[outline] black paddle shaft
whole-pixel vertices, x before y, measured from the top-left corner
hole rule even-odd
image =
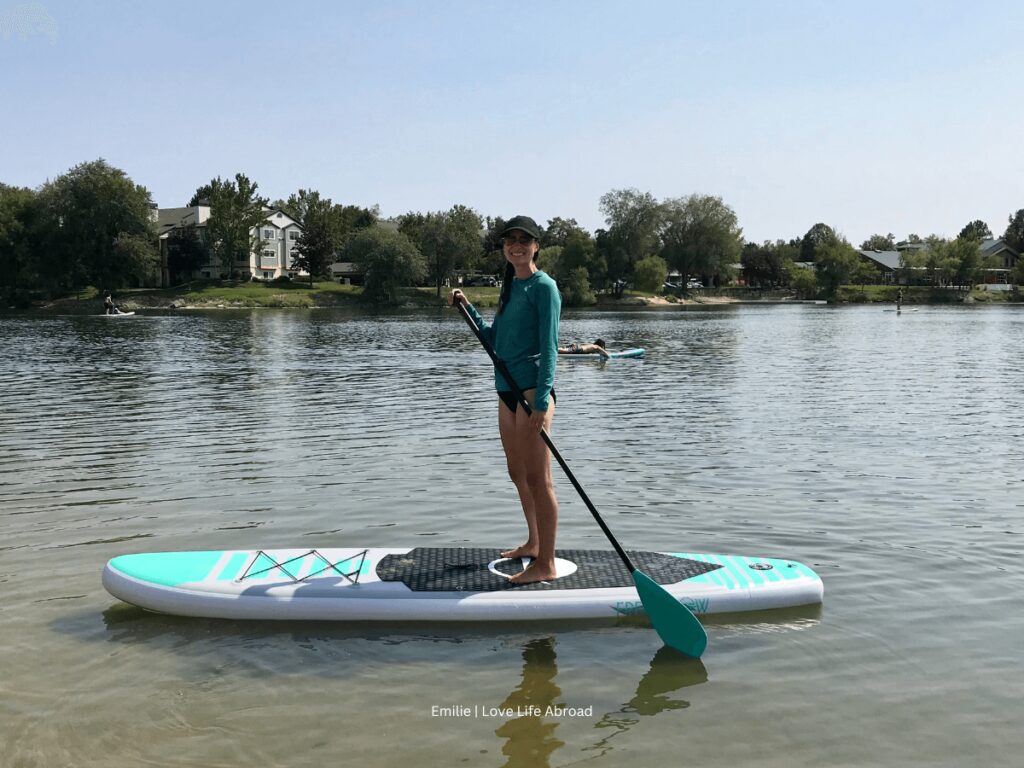
[[[546,430],[542,428],[540,432],[542,438],[549,449],[621,559],[631,574],[637,569],[606,524],[581,485],[554,444]],[[511,386],[519,404],[523,407],[528,416],[533,412],[523,392],[512,376],[504,362],[498,357],[491,346],[483,336],[479,328],[462,302],[458,301],[458,307],[463,317],[491,359],[495,367]]]

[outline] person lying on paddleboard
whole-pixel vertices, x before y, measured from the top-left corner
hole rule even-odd
[[[528,216],[515,216],[502,232],[503,252],[507,262],[497,312],[492,323],[486,323],[459,288],[449,292],[449,304],[462,303],[498,357],[505,363],[533,411],[529,417],[518,404],[513,388],[496,369],[495,380],[498,398],[498,427],[510,477],[517,490],[528,527],[527,541],[518,547],[501,553],[504,558],[533,558],[524,570],[509,579],[520,584],[555,579],[556,573],[554,557],[558,508],[551,471],[551,455],[539,432],[542,428],[550,432],[556,401],[554,386],[561,301],[556,282],[536,266],[540,234],[536,221]]]
[[[606,359],[610,359],[611,355],[607,350],[605,341],[599,337],[593,344],[580,344],[575,342],[566,347],[558,347],[558,354],[600,354]]]

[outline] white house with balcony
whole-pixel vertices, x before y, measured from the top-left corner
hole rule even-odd
[[[283,276],[295,277],[306,273],[293,267],[294,260],[293,252],[303,230],[297,221],[279,209],[265,208],[266,217],[263,223],[250,231],[250,238],[256,244],[247,259],[236,260],[232,270],[241,278],[264,281],[270,281]],[[208,242],[207,228],[210,217],[210,206],[202,203],[195,206],[182,208],[164,208],[156,210],[156,222],[160,246],[162,285],[170,286],[171,278],[168,266],[168,245],[174,232],[192,226],[200,240]],[[215,279],[231,277],[225,271],[224,266],[211,250],[210,261],[196,269],[190,277],[194,279]]]

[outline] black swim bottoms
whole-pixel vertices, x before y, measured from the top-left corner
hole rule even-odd
[[[518,405],[518,400],[514,392],[508,391],[498,391],[497,393],[499,398],[512,413],[516,413]],[[553,403],[557,403],[557,397],[554,389],[552,389],[550,393],[551,400]]]

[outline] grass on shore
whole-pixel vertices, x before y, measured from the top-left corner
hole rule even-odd
[[[208,308],[304,308],[346,306],[354,306],[362,302],[362,287],[327,281],[310,283],[301,281],[276,283],[246,282],[196,282],[172,288],[160,289],[126,289],[117,293],[116,298],[119,304],[128,308],[151,307],[183,308],[187,307]],[[395,304],[399,306],[423,308],[442,307],[446,304],[448,289],[442,289],[440,298],[435,287],[401,288]],[[464,289],[465,293],[475,305],[483,307],[497,306],[499,289],[482,287]],[[91,301],[102,301],[98,294]]]

